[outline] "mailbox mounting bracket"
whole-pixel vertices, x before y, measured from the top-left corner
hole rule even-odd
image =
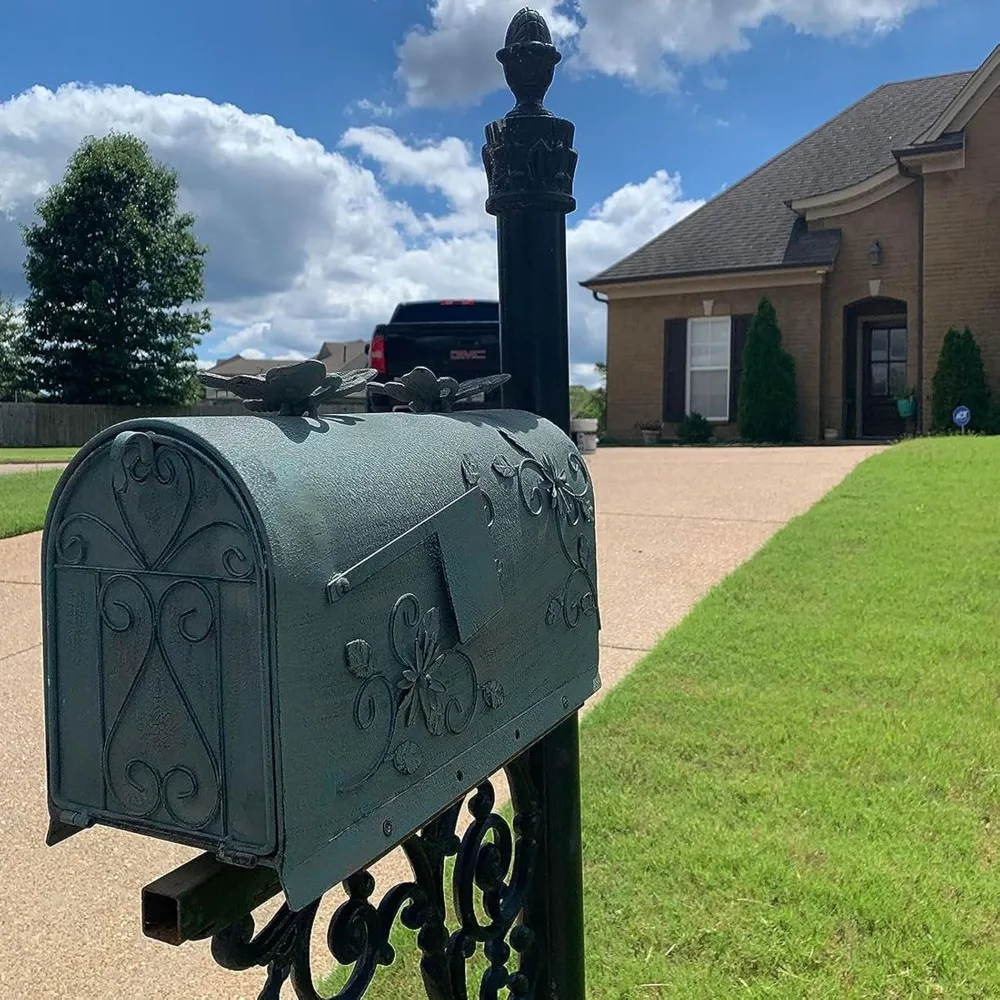
[[[468,643],[502,608],[502,599],[493,545],[488,526],[484,495],[478,486],[473,486],[462,495],[346,571],[337,574],[327,583],[326,592],[329,603],[336,603],[358,586],[419,545],[430,545],[440,563],[461,643]]]

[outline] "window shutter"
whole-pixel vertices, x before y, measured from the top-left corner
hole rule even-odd
[[[686,391],[687,335],[687,318],[678,318],[665,320],[664,347],[663,411],[663,422],[676,422],[682,420],[685,415]]]
[[[748,315],[738,315],[732,317],[731,334],[730,381],[729,422],[736,423],[738,416],[739,393],[743,364],[743,354],[746,342],[749,325],[752,317]]]

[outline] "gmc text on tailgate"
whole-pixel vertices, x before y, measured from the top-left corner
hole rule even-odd
[[[498,301],[447,300],[399,303],[389,322],[376,327],[369,347],[369,365],[379,372],[379,381],[393,380],[418,366],[427,367],[440,377],[452,377],[458,381],[498,374],[500,363]],[[484,397],[479,397],[458,406],[464,409],[495,408],[501,406],[499,389]],[[369,396],[368,411],[390,411],[396,403],[384,396]]]

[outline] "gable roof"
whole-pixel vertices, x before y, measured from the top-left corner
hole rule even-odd
[[[366,341],[360,340],[345,342],[323,342],[314,358],[323,362],[329,374],[367,367],[367,356],[365,352]],[[264,358],[246,358],[239,354],[220,360],[206,371],[221,375],[261,375],[272,369],[297,363],[301,359],[293,358],[274,359]]]
[[[839,248],[838,230],[809,230],[805,221],[788,206],[792,200],[843,190],[897,165],[893,151],[908,146],[933,127],[974,74],[970,71],[883,85],[770,160],[645,245],[582,284],[588,286],[712,273],[804,266],[831,266]]]

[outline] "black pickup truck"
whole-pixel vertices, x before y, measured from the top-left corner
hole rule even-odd
[[[498,374],[500,369],[499,322],[498,301],[446,300],[399,303],[388,323],[376,326],[368,349],[370,366],[379,372],[378,381],[391,381],[418,366],[428,367],[439,377],[452,377],[458,381]],[[459,405],[463,410],[500,407],[500,391],[496,391]],[[373,394],[368,397],[368,412],[387,411],[399,404],[388,397]]]

